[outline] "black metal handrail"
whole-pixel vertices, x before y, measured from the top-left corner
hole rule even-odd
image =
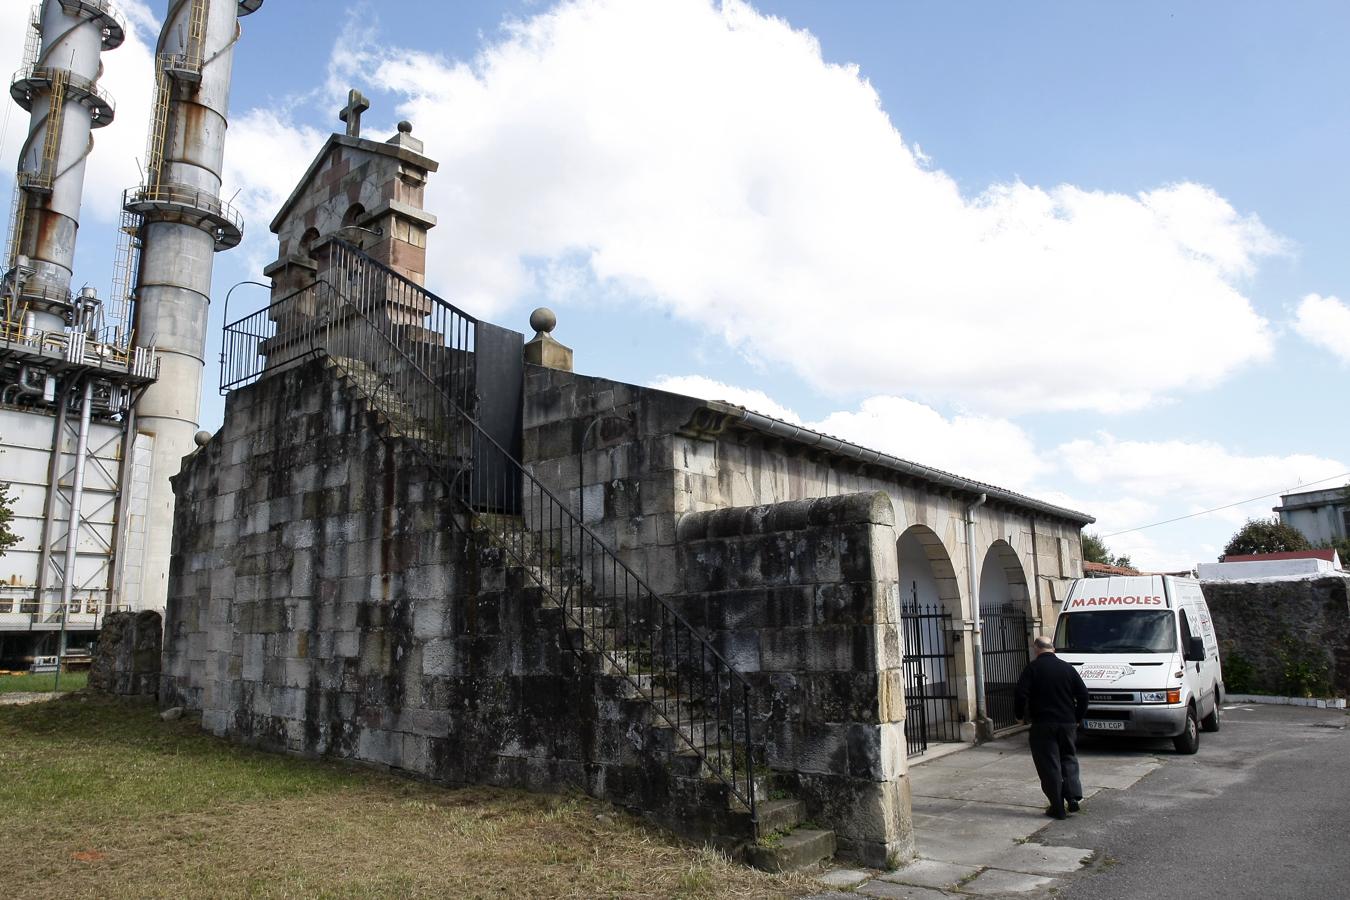
[[[757,822],[755,763],[762,760],[753,732],[751,684],[666,600],[656,593],[553,493],[483,429],[474,416],[472,343],[439,332],[436,309],[460,312],[343,241],[331,240],[315,251],[320,280],[228,327],[222,366],[222,390],[246,384],[272,369],[316,352],[326,354],[381,411],[392,430],[407,439],[472,516],[475,526],[520,567],[564,615],[571,650],[584,659],[589,653],[626,681],[680,737],[660,749],[676,757],[683,755],[724,783]]]
[[[346,320],[359,313],[388,319],[392,337],[417,346],[416,361],[422,373],[446,391],[461,408],[472,411],[476,406],[472,368],[478,320],[402,275],[386,267],[346,241],[331,238],[311,250],[317,266],[317,278],[264,308],[225,325],[222,345],[220,388],[222,394],[258,379],[269,370],[293,364],[304,352],[325,351],[340,332]],[[348,298],[345,303],[334,300],[337,291]]]

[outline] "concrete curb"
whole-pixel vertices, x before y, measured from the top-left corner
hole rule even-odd
[[[1346,700],[1342,698],[1308,698],[1242,694],[1226,694],[1223,699],[1225,703],[1247,703],[1296,706],[1326,709],[1346,709]]]

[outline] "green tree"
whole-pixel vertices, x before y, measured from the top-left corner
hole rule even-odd
[[[1317,549],[1332,549],[1336,550],[1339,556],[1342,566],[1350,566],[1350,537],[1344,538],[1334,538],[1318,545]]]
[[[13,511],[12,506],[14,498],[9,494],[10,483],[0,483],[0,557],[4,556],[9,547],[18,542],[18,537],[14,532],[10,524],[13,518]]]
[[[1131,560],[1128,556],[1114,556],[1103,540],[1096,534],[1084,532],[1082,536],[1083,561],[1128,568],[1133,568]]]
[[[1278,518],[1269,519],[1251,519],[1236,532],[1224,549],[1224,556],[1271,553],[1306,550],[1311,549],[1311,545],[1305,536],[1295,528],[1280,522]]]

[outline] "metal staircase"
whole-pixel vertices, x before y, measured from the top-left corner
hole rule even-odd
[[[624,697],[643,706],[649,725],[647,751],[664,756],[671,774],[720,784],[731,814],[743,817],[747,837],[757,836],[761,796],[765,794],[762,744],[755,737],[751,684],[667,601],[658,595],[539,480],[485,431],[474,417],[473,344],[476,320],[336,238],[315,249],[320,281],[226,327],[222,360],[222,390],[250,383],[273,369],[315,356],[324,357],[394,436],[404,439],[423,459],[465,514],[460,526],[486,540],[541,593],[541,606],[559,617],[565,647],[595,672],[621,681]]]

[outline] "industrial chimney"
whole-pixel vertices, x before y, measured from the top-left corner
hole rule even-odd
[[[147,523],[143,607],[162,608],[166,598],[174,499],[169,479],[179,471],[182,457],[194,450],[193,436],[197,431],[214,252],[237,246],[242,237],[240,216],[219,197],[234,46],[240,35],[238,18],[256,11],[264,0],[171,0],[156,49],[157,85],[145,167],[146,183],[126,193],[124,209],[139,221],[129,227],[139,235],[140,255],[135,282],[134,336],[137,346],[157,348],[161,362],[159,380],[148,388],[137,406],[137,431],[154,437]]]
[[[31,114],[28,134],[20,152],[5,283],[10,319],[22,312],[25,333],[60,332],[74,321],[70,287],[87,157],[94,146],[90,130],[113,122],[114,104],[96,83],[102,72],[101,51],[117,48],[124,40],[125,26],[106,0],[45,0],[34,17],[28,37],[23,67],[9,89],[14,100]]]

